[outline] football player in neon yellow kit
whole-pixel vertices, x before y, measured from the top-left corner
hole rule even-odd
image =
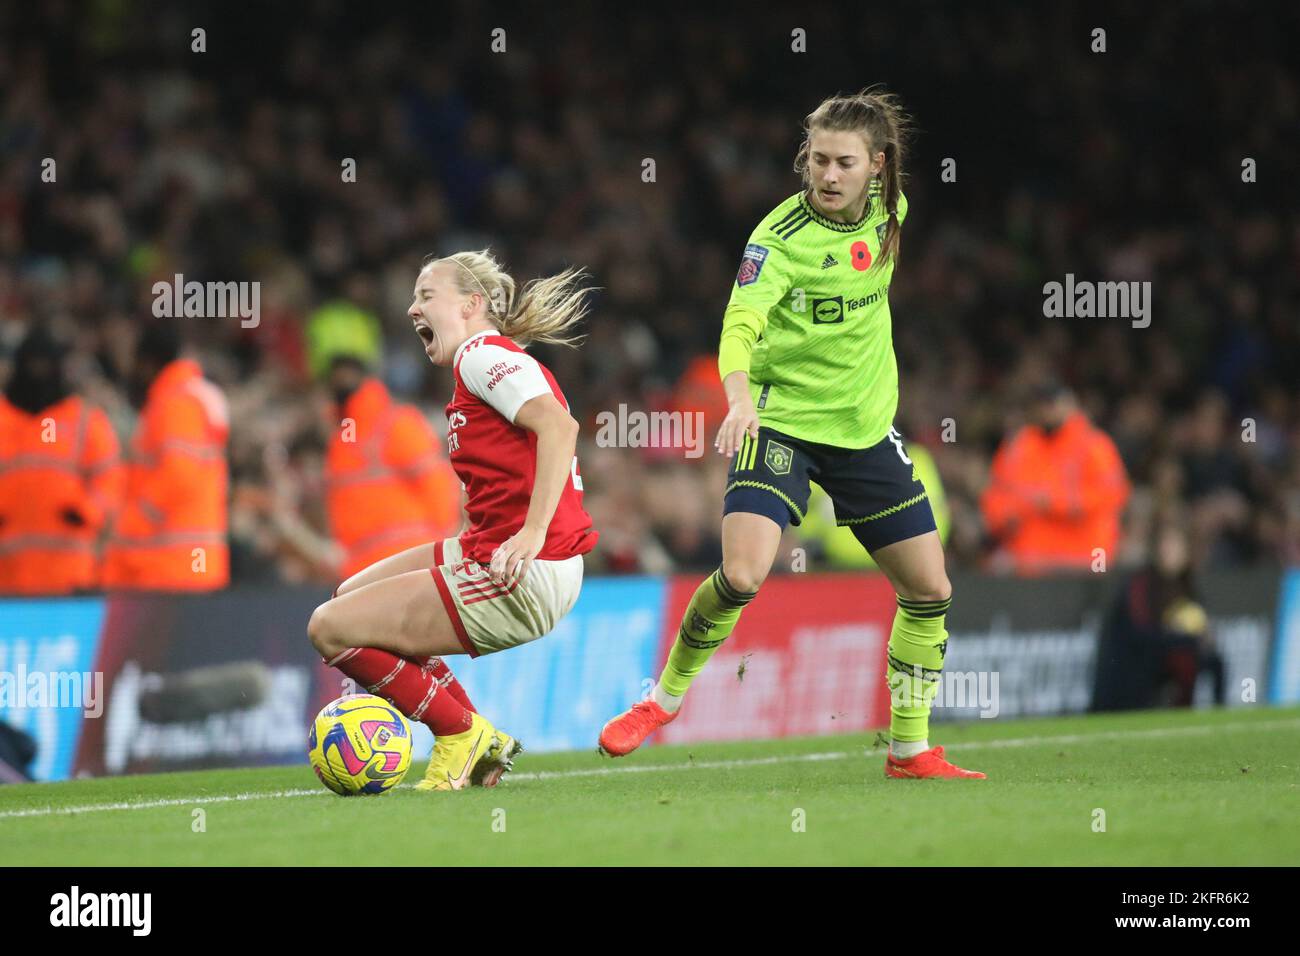
[[[849,526],[892,583],[898,595],[885,672],[891,694],[890,748],[884,772],[897,778],[985,776],[953,765],[928,741],[928,720],[947,646],[944,619],[952,598],[943,553],[927,494],[893,425],[899,392],[887,295],[908,207],[902,190],[903,116],[891,94],[867,91],[827,99],[806,119],[804,140],[795,163],[805,188],[780,204],[753,230],[723,320],[719,365],[730,408],[714,444],[732,460],[724,503],[722,566],[696,589],[653,694],[604,726],[599,744],[612,757],[626,754],[675,717],[692,680],[729,634],[770,570],[785,524],[802,522],[814,479],[834,501],[837,523]]]

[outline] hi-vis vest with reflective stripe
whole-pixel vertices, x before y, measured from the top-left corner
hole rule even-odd
[[[0,594],[64,594],[100,586],[96,548],[99,533],[120,505],[123,479],[118,441],[105,414],[74,395],[31,415],[0,397]]]
[[[416,545],[429,543],[455,533],[459,523],[460,497],[459,480],[442,454],[437,434],[416,408],[394,402],[382,382],[370,378],[348,400],[342,410],[340,427],[333,434],[327,452],[325,472],[328,515],[333,536],[347,553],[341,575],[346,578],[381,559]]]
[[[1036,425],[1026,425],[997,449],[981,501],[986,526],[1013,560],[1018,574],[1036,574],[1063,567],[1096,569],[1097,558],[1115,557],[1120,541],[1123,511],[1131,488],[1123,462],[1112,439],[1077,410],[1052,434]]]
[[[105,586],[112,589],[207,590],[224,587],[229,581],[229,557],[227,541],[228,491],[226,444],[229,427],[225,398],[216,386],[202,378],[199,366],[191,360],[178,360],[165,367],[151,386],[128,454],[126,502],[111,535],[105,561]]]

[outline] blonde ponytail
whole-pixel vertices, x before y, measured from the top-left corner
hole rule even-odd
[[[580,284],[587,274],[581,268],[569,268],[556,275],[528,281],[516,297],[516,283],[487,249],[457,253],[440,259],[432,258],[425,263],[425,269],[441,261],[456,264],[455,284],[463,295],[478,293],[484,296],[489,320],[506,336],[522,346],[539,343],[576,347],[584,336],[567,333],[588,314],[586,295],[591,290]]]

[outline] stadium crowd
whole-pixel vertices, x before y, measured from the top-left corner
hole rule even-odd
[[[584,428],[579,451],[589,509],[602,535],[591,570],[617,574],[715,568],[726,465],[710,447],[721,414],[713,362],[723,309],[749,231],[799,184],[791,168],[803,117],[825,94],[883,80],[916,116],[901,259],[890,294],[901,383],[899,430],[933,457],[946,501],[950,567],[1011,569],[981,507],[996,449],[1023,424],[1034,388],[1058,379],[1115,446],[1130,485],[1116,565],[1138,566],[1162,522],[1189,528],[1198,568],[1300,560],[1300,218],[1277,194],[1300,144],[1300,83],[1286,56],[1297,40],[1297,15],[1241,11],[1228,44],[1183,5],[1131,19],[1118,8],[1097,13],[1108,26],[1108,52],[1090,51],[1092,23],[1063,14],[1045,28],[1017,9],[935,13],[919,33],[882,10],[867,38],[781,19],[736,26],[722,13],[676,19],[634,12],[602,29],[537,10],[504,18],[506,50],[492,52],[493,13],[467,6],[434,29],[425,17],[310,3],[311,12],[266,9],[193,38],[207,8],[58,3],[5,7],[0,27],[0,383],[24,334],[39,325],[69,342],[68,373],[79,394],[106,411],[125,448],[136,422],[127,384],[135,344],[153,317],[155,281],[260,282],[260,315],[254,327],[235,317],[176,320],[205,373],[229,400],[231,581],[336,581],[343,561],[327,518],[324,461],[337,422],[327,378],[337,355],[357,357],[442,433],[451,376],[427,365],[405,314],[417,268],[425,256],[491,246],[520,281],[578,263],[598,286],[580,350],[541,348]],[[1065,277],[1152,282],[1152,321],[1045,317],[1042,285]],[[597,415],[619,409],[704,412],[704,451],[597,446]],[[818,532],[791,531],[789,544],[834,565]],[[808,54],[791,52],[791,28],[808,28]],[[1254,159],[1257,182],[1242,182],[1243,159]],[[943,159],[955,158],[956,181],[942,180]]]

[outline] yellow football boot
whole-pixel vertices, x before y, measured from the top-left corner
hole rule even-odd
[[[504,774],[513,769],[513,757],[523,750],[522,742],[503,732],[495,731],[487,755],[476,764],[471,774],[471,783],[476,786],[489,787],[496,786]]]
[[[494,727],[480,715],[474,712],[469,730],[458,734],[437,737],[423,780],[414,789],[446,791],[463,789],[471,784],[471,779],[475,766],[488,756],[492,741],[497,735]]]
[[[440,791],[459,790],[471,785],[494,787],[503,775],[512,768],[512,758],[522,750],[522,745],[511,736],[498,731],[486,718],[474,712],[470,729],[461,733],[436,738],[430,761],[422,781],[414,789]]]

